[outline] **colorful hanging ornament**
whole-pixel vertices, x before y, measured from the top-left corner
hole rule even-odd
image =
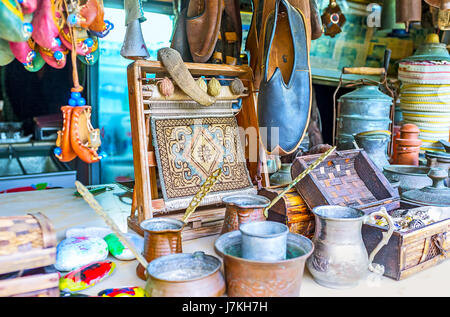
[[[65,50],[59,37],[59,31],[63,28],[65,21],[63,13],[62,0],[41,0],[39,5],[34,14],[32,19],[33,29],[32,36],[35,42],[42,48],[46,50],[46,52],[52,52],[51,55],[53,55],[53,52]]]
[[[8,42],[6,40],[0,39],[0,66],[4,66],[10,63],[14,60],[15,57],[9,46]]]
[[[47,49],[41,46],[37,45],[37,50],[40,54],[46,63],[55,68],[60,69],[64,68],[66,64],[67,60],[66,55],[67,55],[69,51],[67,49],[63,51],[58,50],[54,51],[49,49]]]
[[[36,10],[37,6],[37,0],[20,0],[17,2],[19,2],[22,9],[23,14],[30,14],[34,12]]]
[[[7,41],[18,42],[22,42],[27,40],[31,36],[33,29],[33,27],[31,23],[25,21],[23,13],[22,8],[19,3],[15,0],[0,0],[0,38]]]
[[[91,28],[91,25],[95,23],[99,24],[103,19],[103,3],[100,4],[97,0],[89,0],[84,4],[70,2],[70,7],[66,0],[63,0],[67,23],[59,29],[59,34],[63,47],[68,49],[63,53],[71,51],[73,87],[68,101],[68,105],[61,107],[63,114],[64,122],[62,131],[58,131],[58,136],[54,153],[59,160],[66,162],[72,160],[77,156],[83,161],[87,163],[92,163],[97,162],[106,156],[105,152],[97,153],[101,144],[100,129],[94,129],[91,123],[91,106],[86,105],[86,101],[81,95],[83,88],[79,83],[77,67],[77,58],[90,66],[98,60],[98,40],[96,36],[88,35],[86,27]],[[56,58],[62,56],[53,56]]]
[[[78,28],[74,28],[74,32],[77,32],[76,50],[77,54],[83,56],[89,54],[94,51],[98,49],[98,42],[96,38],[89,37],[87,31],[84,29]],[[72,39],[70,35],[69,27],[65,26],[60,32],[60,37],[61,41],[66,48],[70,50],[72,49]]]
[[[31,72],[35,72],[39,70],[44,66],[45,62],[41,55],[36,48],[36,44],[32,38],[25,42],[9,42],[9,44],[11,51],[14,55],[16,59],[24,65],[25,69]]]
[[[321,17],[322,23],[325,31],[325,35],[332,37],[341,32],[342,28],[346,21],[346,19],[339,6],[335,0],[330,0],[328,7],[325,10]]]
[[[82,55],[78,55],[78,59],[84,63],[84,64],[89,65],[89,66],[94,64],[98,61],[99,55],[99,51],[98,49],[96,50],[83,56]]]

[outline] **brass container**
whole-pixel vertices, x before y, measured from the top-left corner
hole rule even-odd
[[[221,235],[215,242],[215,252],[223,258],[225,276],[227,288],[227,295],[230,297],[299,297],[306,259],[312,254],[314,247],[312,242],[307,237],[292,233],[288,233],[286,260],[269,262],[250,260],[242,258],[241,253],[241,249],[242,239],[241,232],[238,230]]]
[[[226,204],[225,216],[221,234],[236,230],[238,230],[240,225],[252,221],[265,221],[266,219],[263,213],[264,208],[270,204],[270,200],[263,196],[247,194],[249,195],[233,195],[224,197],[222,201]]]
[[[184,225],[182,221],[170,218],[159,217],[145,220],[139,224],[144,232],[144,245],[143,256],[149,263],[153,260],[162,256],[177,253],[182,253],[182,241],[181,232]],[[143,280],[147,280],[145,273],[145,268],[140,264],[137,265],[136,272],[137,276]]]
[[[157,259],[147,265],[148,279],[145,289],[148,296],[153,297],[217,297],[222,296],[225,292],[225,282],[222,274],[220,270],[221,266],[221,261],[217,258],[213,256],[204,254],[204,252],[197,251],[191,254],[183,253],[164,256]]]

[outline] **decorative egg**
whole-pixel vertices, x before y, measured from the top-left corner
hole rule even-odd
[[[102,261],[106,259],[109,252],[107,244],[102,238],[94,237],[74,237],[72,238],[67,238],[61,241],[57,246],[55,268],[59,271],[71,271],[78,268],[95,261]]]
[[[230,87],[231,91],[236,95],[240,95],[244,93],[245,89],[245,86],[244,86],[242,81],[238,78],[236,78],[231,82]]]
[[[162,95],[166,97],[173,95],[174,91],[174,86],[172,82],[169,78],[165,77],[164,79],[158,81],[157,85],[159,86],[159,90]]]
[[[127,287],[123,288],[114,288],[106,289],[98,293],[98,296],[105,297],[146,297],[146,294],[144,289],[140,287]]]
[[[117,236],[116,234],[112,233],[104,237],[104,240],[107,242],[109,251],[113,256],[120,260],[131,260],[135,259],[135,257],[131,250],[124,245]],[[144,246],[144,239],[136,234],[129,233],[125,233],[125,235],[138,251],[142,253]]]
[[[59,284],[60,290],[64,291],[75,292],[83,290],[93,286],[111,275],[114,271],[116,266],[114,262],[110,261],[103,261],[99,262],[94,262],[86,265],[69,273],[60,279]]]
[[[220,83],[217,79],[213,77],[209,82],[207,86],[207,93],[212,96],[215,97],[219,95],[221,91],[221,87]]]

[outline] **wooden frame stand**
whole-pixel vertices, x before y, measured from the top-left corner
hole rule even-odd
[[[157,61],[138,60],[129,65],[127,71],[132,137],[135,181],[131,214],[128,218],[128,224],[131,229],[143,236],[143,232],[139,225],[143,220],[159,216],[172,217],[180,220],[185,210],[166,213],[164,200],[158,196],[157,181],[157,166],[155,154],[152,142],[152,134],[150,122],[151,115],[148,104],[152,100],[144,100],[146,93],[143,89],[144,83],[151,79],[147,74],[159,77],[164,76],[170,77],[161,63]],[[247,90],[246,96],[242,97],[242,106],[236,117],[238,126],[246,131],[250,127],[258,134],[256,107],[256,93],[253,86],[252,71],[249,66],[239,66],[193,63],[184,63],[194,77],[230,76],[240,78]],[[199,207],[195,213],[189,218],[189,223],[183,231],[183,239],[188,240],[204,236],[220,233],[222,227],[225,209],[221,204],[216,206]],[[258,137],[256,144],[257,149],[251,148],[255,144],[247,141],[243,145],[249,173],[252,180],[258,175],[258,161],[265,158],[262,152]],[[266,164],[262,164],[262,184],[268,184],[268,174],[264,172]]]

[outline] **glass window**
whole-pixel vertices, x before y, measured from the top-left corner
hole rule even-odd
[[[119,181],[134,179],[133,158],[128,96],[127,67],[132,61],[124,58],[119,54],[126,31],[125,22],[125,13],[124,9],[105,8],[105,18],[114,24],[114,29],[105,37],[100,40],[99,77],[98,93],[99,97],[98,120],[102,135],[102,149],[109,156],[101,161],[101,177],[100,182],[104,184]],[[140,24],[145,42],[149,52],[151,60],[157,60],[157,50],[163,47],[170,46],[170,41],[173,25],[173,16],[149,12],[145,12],[146,21]]]

